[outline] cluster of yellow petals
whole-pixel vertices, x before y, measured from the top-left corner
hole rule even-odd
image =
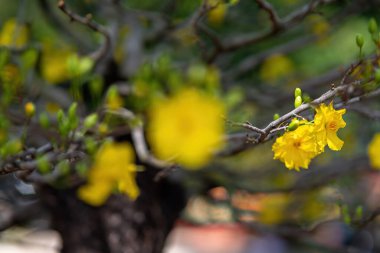
[[[17,20],[12,18],[5,22],[1,30],[0,31],[0,46],[6,46],[11,47],[20,48],[25,46],[27,42],[29,37],[29,33],[28,28],[24,25],[17,22]]]
[[[132,147],[127,143],[106,142],[101,147],[96,154],[93,166],[89,171],[87,184],[79,188],[78,193],[79,198],[91,205],[95,206],[99,206],[103,204],[114,191],[127,194],[133,201],[139,196],[139,189],[135,181],[136,167],[134,163],[134,156]]]
[[[148,131],[148,135],[153,151],[160,159],[171,160],[188,168],[193,169],[199,168],[203,166],[211,159],[212,155],[215,151],[223,146],[224,122],[222,117],[224,114],[224,107],[219,101],[211,97],[205,95],[194,89],[187,89],[180,92],[173,97],[162,101],[151,108],[150,113],[150,123]]]
[[[306,122],[302,122],[306,124],[300,126],[296,130],[287,132],[282,136],[276,139],[276,141],[272,147],[274,154],[274,159],[278,159],[283,162],[288,169],[296,169],[297,171],[301,168],[307,168],[312,158],[313,158],[318,154],[319,148],[315,133],[315,129],[313,125],[310,125]]]
[[[345,109],[335,110],[332,103],[328,105],[322,104],[316,108],[316,113],[314,121],[315,126],[318,140],[322,149],[327,144],[330,149],[336,151],[340,151],[344,143],[337,135],[337,131],[341,128],[345,127],[346,125],[345,121],[343,120],[342,116],[346,111]]]
[[[371,166],[375,169],[380,169],[380,133],[377,133],[373,138],[368,147],[368,154],[370,161]]]
[[[296,130],[287,132],[276,140],[272,147],[274,154],[274,159],[277,159],[283,162],[288,169],[294,169],[298,171],[301,168],[307,169],[312,159],[324,151],[326,144],[331,149],[337,151],[341,149],[344,143],[337,135],[337,131],[341,128],[345,127],[346,124],[341,116],[345,113],[345,109],[335,110],[332,103],[328,105],[322,104],[316,108],[316,113],[314,123],[305,121],[301,121],[300,125]]]

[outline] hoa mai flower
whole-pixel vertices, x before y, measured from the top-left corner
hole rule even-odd
[[[195,169],[205,165],[211,157],[214,151],[222,147],[223,143],[224,123],[221,116],[224,114],[223,106],[219,101],[201,94],[200,92],[193,89],[189,89],[181,92],[169,99],[165,100],[153,107],[150,111],[150,123],[148,131],[148,136],[154,152],[159,158],[167,160],[172,160],[186,167]]]
[[[314,132],[315,131],[314,126],[305,122],[301,122],[305,124],[302,125],[295,130],[286,132],[284,135],[276,139],[276,142],[273,144],[272,149],[274,153],[274,159],[278,159],[283,162],[288,169],[294,169],[298,171],[300,167],[307,169],[312,158],[319,154],[319,149]]]
[[[380,169],[380,133],[377,133],[373,138],[368,147],[368,154],[370,161],[371,166],[376,169]]]
[[[83,200],[88,203],[95,206],[101,205],[106,201],[110,194],[116,190],[129,196],[133,200],[135,200],[139,194],[139,189],[135,181],[136,167],[134,163],[134,157],[132,147],[127,143],[123,143],[105,142],[95,156],[94,166],[90,170],[88,176],[88,183],[80,188],[77,195]]]
[[[344,143],[337,135],[337,131],[341,128],[345,127],[347,123],[343,120],[342,116],[346,111],[345,109],[337,110],[333,109],[333,104],[332,102],[328,105],[322,104],[316,108],[315,121],[314,119],[317,134],[317,138],[319,142],[321,149],[327,144],[330,149],[337,151],[341,149]]]
[[[29,31],[26,25],[21,24],[17,22],[18,21],[12,18],[5,22],[0,32],[0,46],[4,46],[20,48],[25,46],[28,41],[29,35]]]

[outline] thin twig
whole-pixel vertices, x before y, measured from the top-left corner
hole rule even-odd
[[[144,135],[143,128],[142,124],[134,124],[136,125],[131,124],[131,134],[137,155],[141,162],[148,164],[157,168],[164,169],[169,168],[174,166],[172,163],[165,161],[160,160],[153,156],[148,149]],[[106,109],[105,112],[111,114],[121,117],[130,121],[132,120],[136,120],[136,117],[133,112],[130,111],[125,108],[120,108],[116,110]]]
[[[281,19],[271,5],[267,2],[263,0],[256,0],[260,7],[268,13],[270,17],[272,25],[271,29],[246,35],[236,36],[228,40],[222,41],[216,38],[213,40],[218,41],[220,46],[214,48],[208,58],[208,62],[213,62],[218,56],[221,53],[234,51],[247,46],[255,44],[286,30],[288,30],[294,26],[298,22],[314,11],[318,7],[324,4],[326,4],[336,1],[334,0],[316,0],[309,3],[300,8]]]
[[[93,21],[91,13],[83,17],[75,13],[68,8],[67,8],[66,4],[64,0],[59,0],[58,5],[59,9],[64,13],[70,18],[70,21],[74,21],[82,24],[88,27],[94,31],[99,33],[103,35],[105,39],[104,43],[101,46],[98,50],[92,53],[92,55],[91,55],[95,62],[95,65],[108,54],[111,49],[112,41],[111,42],[111,37],[109,33],[106,28],[99,24],[94,21]]]
[[[256,2],[260,8],[267,12],[270,18],[272,25],[272,30],[276,30],[281,29],[281,28],[283,25],[276,11],[270,3],[264,0],[256,0]]]

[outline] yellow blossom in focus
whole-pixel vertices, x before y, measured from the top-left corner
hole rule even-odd
[[[6,21],[2,28],[0,32],[0,46],[4,46],[20,48],[24,46],[27,42],[28,38],[28,30],[26,26],[24,25],[18,24],[16,20],[15,19],[11,19],[7,21]]]
[[[273,144],[272,149],[274,153],[274,159],[278,159],[283,162],[288,169],[294,169],[299,171],[300,167],[307,169],[312,158],[314,158],[319,152],[318,144],[317,143],[314,132],[314,125],[304,124],[297,128],[296,130],[287,132],[282,136],[276,139],[276,142]]]
[[[373,138],[368,147],[368,154],[370,161],[371,166],[376,169],[380,169],[380,133],[377,133]]]
[[[96,206],[102,205],[113,191],[118,190],[119,192],[127,194],[132,200],[135,200],[139,194],[139,189],[135,181],[136,167],[134,163],[134,156],[132,147],[127,143],[120,143],[108,142],[103,144],[95,156],[95,160],[93,165],[88,174],[88,183],[80,188],[78,191],[78,196],[83,200],[89,204]]]
[[[274,83],[290,76],[294,70],[294,66],[293,62],[289,58],[282,54],[276,54],[269,56],[263,63],[260,70],[260,78],[264,81],[268,83]]]
[[[316,108],[316,113],[314,122],[316,130],[317,139],[321,149],[323,150],[324,146],[327,144],[330,149],[336,151],[341,150],[344,143],[337,135],[337,131],[341,128],[345,127],[346,125],[345,121],[343,120],[342,116],[346,111],[345,109],[337,110],[333,109],[333,104],[332,102],[328,105],[322,104]]]
[[[150,123],[148,131],[148,136],[154,152],[159,158],[167,160],[171,159],[186,167],[195,169],[205,165],[210,159],[214,151],[215,151],[223,146],[224,123],[222,116],[224,113],[224,108],[222,104],[213,98],[202,95],[199,91],[189,89],[181,92],[169,99],[163,101],[150,109]]]

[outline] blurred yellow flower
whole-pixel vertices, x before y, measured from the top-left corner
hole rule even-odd
[[[95,156],[95,160],[93,165],[88,174],[88,183],[80,188],[78,191],[79,198],[92,205],[97,206],[102,205],[113,191],[118,190],[119,192],[127,194],[132,200],[135,200],[139,194],[139,189],[135,180],[136,167],[134,163],[134,156],[132,147],[127,143],[105,142]]]
[[[320,39],[325,39],[328,34],[331,28],[330,25],[326,19],[321,15],[312,15],[308,17],[308,23],[309,21],[310,28],[313,34],[317,36]]]
[[[48,43],[44,45],[41,58],[41,73],[43,78],[47,81],[52,84],[56,84],[64,81],[69,78],[69,73],[67,67],[67,61],[73,53],[72,51],[68,49],[56,48]]]
[[[24,46],[27,42],[28,40],[29,34],[28,30],[26,26],[21,24],[18,24],[16,20],[12,18],[5,22],[0,32],[0,46],[4,46],[20,48]]]
[[[27,117],[31,117],[34,116],[36,108],[35,107],[34,103],[30,102],[27,102],[24,106],[24,111]]]
[[[274,54],[266,58],[261,67],[260,72],[260,78],[264,81],[268,83],[275,83],[283,79],[288,77],[292,74],[294,69],[294,65],[292,61],[289,58],[282,54]]]
[[[173,97],[157,104],[150,109],[150,123],[148,131],[148,136],[154,152],[159,158],[167,160],[171,159],[186,167],[194,169],[201,167],[207,163],[215,151],[223,146],[224,122],[222,116],[224,113],[224,108],[222,104],[214,98],[203,95],[198,91],[192,89],[184,90]]]
[[[106,107],[110,109],[116,110],[123,106],[124,102],[122,97],[120,95],[116,86],[111,86],[108,91],[107,93],[106,100]]]
[[[377,133],[373,138],[368,147],[368,154],[370,161],[371,166],[376,169],[380,169],[380,133]]]
[[[213,7],[207,14],[208,22],[211,24],[216,26],[221,25],[224,20],[228,10],[228,5],[222,1],[218,0],[208,0],[207,3],[212,7]]]
[[[6,64],[0,73],[0,77],[2,82],[2,84],[4,87],[13,91],[17,91],[20,87],[22,83],[22,80],[20,68],[17,65],[13,64]]]
[[[327,144],[330,149],[337,151],[341,149],[344,143],[337,135],[337,131],[341,128],[345,127],[347,123],[343,120],[342,116],[346,111],[345,109],[337,110],[333,109],[333,104],[332,102],[328,105],[322,104],[316,108],[316,113],[314,121],[315,126],[316,130],[317,139],[322,150],[326,144]]]
[[[312,158],[319,154],[319,150],[317,142],[315,137],[313,125],[306,124],[299,126],[296,130],[287,132],[282,136],[276,139],[275,143],[273,144],[272,149],[274,153],[274,159],[278,159],[283,162],[288,169],[294,169],[299,171],[300,167],[307,169]]]

